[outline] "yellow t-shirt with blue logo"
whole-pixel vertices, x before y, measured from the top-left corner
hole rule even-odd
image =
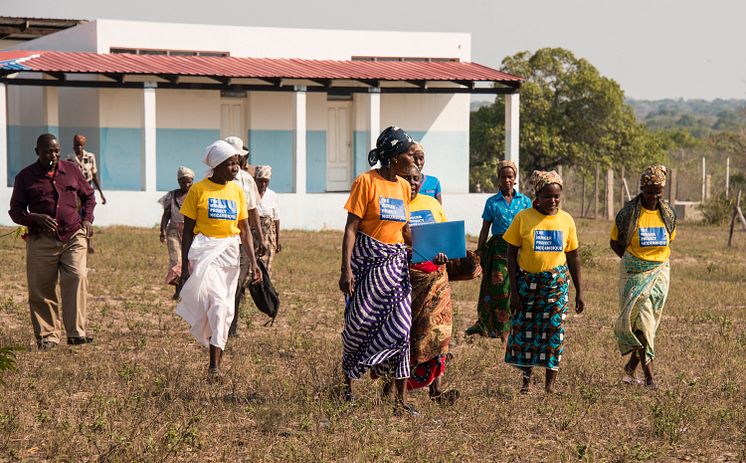
[[[670,257],[670,242],[674,240],[676,236],[676,230],[669,234],[658,210],[651,210],[641,207],[640,215],[629,245],[627,246],[626,251],[638,258],[646,261],[665,262]],[[611,240],[618,241],[618,230],[615,222],[611,231]]]
[[[418,194],[410,203],[410,227],[416,227],[428,223],[437,223],[446,221],[446,216],[442,205],[433,197],[423,194]]]
[[[214,238],[223,238],[241,234],[238,225],[238,221],[246,219],[248,215],[244,193],[239,185],[232,181],[222,185],[206,178],[192,185],[179,211],[185,216],[195,220],[194,235],[201,233],[206,236]]]
[[[530,273],[538,273],[550,270],[558,266],[566,264],[566,253],[578,249],[577,231],[573,218],[567,213],[561,210],[555,215],[544,215],[532,207],[521,211],[516,215],[507,231],[503,234],[503,239],[510,244],[519,248],[518,263],[523,270]]]

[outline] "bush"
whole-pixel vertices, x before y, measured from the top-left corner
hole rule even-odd
[[[7,348],[0,348],[0,373],[7,371],[12,371],[16,370],[16,356],[15,352],[13,348],[5,347]],[[0,378],[0,383],[2,383],[2,378]]]
[[[735,199],[731,197],[727,197],[722,193],[707,200],[698,206],[697,206],[703,215],[702,223],[720,225],[730,220],[735,204]]]

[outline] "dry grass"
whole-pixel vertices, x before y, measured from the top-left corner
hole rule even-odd
[[[23,242],[0,239],[0,346],[18,346],[18,371],[4,374],[0,392],[0,459],[35,461],[224,461],[568,461],[745,461],[746,449],[746,235],[739,233],[735,250],[726,250],[723,229],[684,225],[673,248],[671,293],[657,341],[657,370],[661,389],[654,392],[620,384],[622,363],[610,329],[617,312],[617,260],[606,247],[608,223],[581,221],[579,227],[587,263],[584,269],[588,310],[568,318],[566,351],[558,380],[559,396],[544,397],[539,383],[528,397],[517,394],[520,379],[516,371],[502,362],[502,352],[494,340],[465,338],[462,331],[474,321],[477,282],[454,283],[455,332],[446,384],[460,390],[463,398],[451,409],[431,404],[423,392],[412,396],[424,416],[416,420],[391,417],[391,405],[377,400],[379,385],[368,380],[357,382],[358,405],[351,409],[333,399],[339,371],[342,299],[336,288],[341,234],[284,232],[284,251],[276,258],[276,279],[284,304],[274,328],[263,328],[264,316],[250,306],[244,307],[240,337],[229,342],[225,364],[228,372],[222,385],[205,383],[207,353],[188,334],[186,324],[175,315],[169,289],[160,285],[167,259],[154,230],[111,228],[100,230],[95,240],[99,253],[91,257],[89,320],[97,339],[93,345],[35,352],[26,302]]]

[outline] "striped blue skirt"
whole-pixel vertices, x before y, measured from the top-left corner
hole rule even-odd
[[[344,329],[342,333],[343,348],[342,367],[348,377],[358,380],[370,367],[377,376],[393,374],[396,379],[408,378],[410,374],[411,289],[405,244],[386,244],[358,232],[353,250],[351,264],[354,277],[354,293],[346,300]]]

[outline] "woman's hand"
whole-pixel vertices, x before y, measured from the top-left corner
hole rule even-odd
[[[251,284],[254,285],[262,283],[263,279],[263,276],[258,264],[254,263],[253,268],[251,273],[252,277]]]
[[[435,257],[432,262],[437,265],[442,265],[448,262],[448,258],[444,253],[440,252]]]
[[[576,293],[575,301],[576,305],[575,309],[578,314],[582,313],[584,311],[585,305],[584,299],[582,293]]]
[[[161,231],[160,234],[160,241],[161,243],[165,243],[166,241],[166,236],[164,231]]]
[[[280,243],[278,242],[276,246],[276,250],[275,248],[276,253],[280,253],[282,249],[282,247]]]
[[[345,296],[349,297],[353,295],[354,289],[354,277],[350,269],[342,269],[339,281],[339,288]]]

